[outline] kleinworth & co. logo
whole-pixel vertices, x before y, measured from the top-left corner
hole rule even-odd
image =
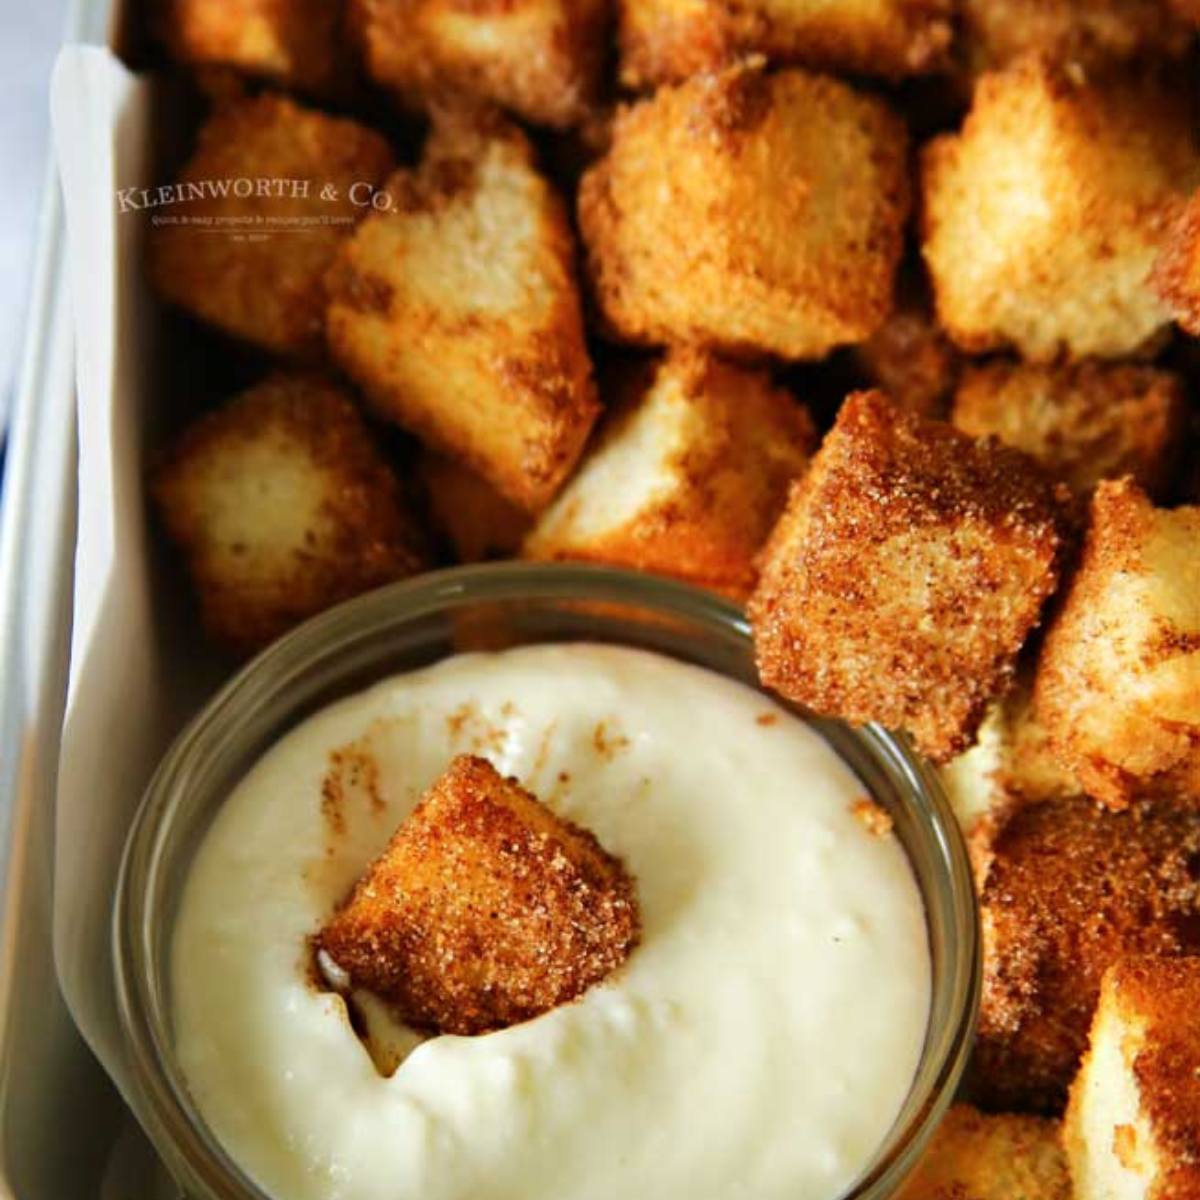
[[[393,207],[393,199],[387,191],[367,181],[357,181],[347,186],[310,179],[242,177],[186,181],[149,187],[118,188],[116,198],[119,214],[150,213],[152,225],[191,226],[202,232],[222,232],[235,234],[281,232],[304,232],[322,228],[355,224],[363,208],[386,212]]]

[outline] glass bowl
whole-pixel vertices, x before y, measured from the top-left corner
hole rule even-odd
[[[315,618],[270,647],[229,682],[179,737],[157,769],[130,830],[115,899],[113,930],[117,994],[138,1113],[162,1158],[185,1193],[199,1200],[269,1200],[214,1138],[193,1103],[173,1049],[168,952],[178,903],[192,856],[223,801],[254,761],[288,730],[324,705],[384,678],[466,651],[552,641],[608,642],[643,648],[702,666],[757,688],[749,626],[742,611],[711,593],[642,574],[587,566],[506,563],[436,572],[362,596]],[[796,710],[828,741],[892,818],[924,899],[932,963],[931,1015],[917,1073],[893,1129],[845,1198],[879,1200],[895,1192],[954,1096],[973,1037],[979,990],[977,915],[965,847],[936,777],[902,739],[874,726],[857,729]]]

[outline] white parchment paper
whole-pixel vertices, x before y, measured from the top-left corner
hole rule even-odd
[[[55,953],[63,992],[82,1033],[124,1093],[128,1089],[116,1011],[109,935],[114,887],[126,830],[155,765],[187,716],[194,712],[209,688],[199,636],[184,628],[171,589],[160,588],[158,555],[149,532],[144,491],[147,451],[167,397],[156,384],[156,317],[144,280],[142,245],[149,224],[145,212],[120,212],[118,190],[150,184],[154,85],[133,75],[105,49],[68,46],[56,65],[52,89],[53,127],[67,217],[69,273],[75,313],[79,434],[79,511],[70,678],[59,774],[55,890]]]

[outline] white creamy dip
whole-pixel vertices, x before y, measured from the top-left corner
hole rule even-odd
[[[893,833],[871,829],[853,809],[864,788],[818,734],[753,690],[704,670],[641,651],[572,643],[461,656],[375,686],[310,718],[269,750],[234,791],[206,836],[187,881],[173,945],[176,1045],[196,1102],[218,1139],[268,1193],[285,1200],[829,1200],[854,1180],[886,1136],[915,1074],[925,1034],[930,996],[930,963],[922,902],[907,859]],[[344,1001],[313,986],[305,944],[455,753],[477,752],[519,779],[556,812],[592,830],[636,879],[643,938],[623,968],[574,1002],[510,1029],[474,1038],[436,1037],[419,1044],[388,1079],[379,1073],[347,1019]]]

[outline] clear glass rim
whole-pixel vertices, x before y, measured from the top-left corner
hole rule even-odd
[[[237,672],[187,725],[168,750],[147,787],[128,833],[113,905],[112,942],[117,1002],[138,1115],[169,1169],[190,1195],[223,1200],[288,1200],[268,1195],[247,1176],[211,1132],[188,1095],[186,1081],[171,1047],[168,1003],[159,986],[148,906],[165,834],[184,796],[180,784],[194,762],[245,712],[284,689],[315,659],[326,658],[374,633],[468,606],[528,601],[612,603],[688,620],[751,644],[747,616],[728,600],[691,586],[637,572],[583,565],[506,562],[433,571],[355,598],[316,617],[277,641]],[[935,978],[931,1021],[918,1070],[898,1120],[873,1161],[838,1200],[862,1200],[890,1195],[906,1176],[951,1101],[963,1073],[974,1035],[980,992],[980,960],[977,907],[966,848],[935,771],[913,751],[907,739],[872,725],[851,731],[905,786],[924,818],[925,833],[943,869],[946,901],[941,949],[950,962],[941,979]],[[931,941],[935,938],[934,920],[925,897]]]

